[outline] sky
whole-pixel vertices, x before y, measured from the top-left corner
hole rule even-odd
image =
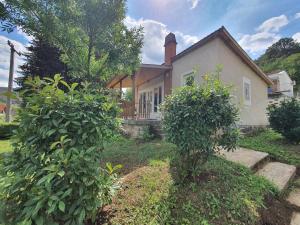
[[[222,26],[226,28],[248,54],[252,59],[256,59],[271,45],[283,37],[291,37],[300,42],[300,0],[127,0],[127,12],[125,23],[128,27],[140,26],[144,26],[144,45],[142,49],[142,62],[160,64],[163,62],[164,47],[163,46],[165,36],[170,32],[174,33],[178,42],[177,49],[177,54],[181,51],[208,35]],[[7,86],[9,63],[9,48],[6,40],[10,40],[15,44],[15,48],[19,51],[24,52],[32,39],[20,30],[17,30],[11,33],[0,31],[0,86]],[[16,56],[15,77],[20,76],[18,66],[25,62],[22,57]]]

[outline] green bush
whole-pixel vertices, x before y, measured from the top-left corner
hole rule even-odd
[[[218,78],[219,70],[215,74],[211,74],[204,77],[204,82],[202,86],[197,86],[192,79],[188,80],[187,85],[174,91],[172,95],[168,96],[165,100],[162,107],[163,111],[163,127],[168,141],[177,145],[179,160],[183,174],[184,177],[194,176],[197,166],[205,163],[211,155],[221,147],[227,150],[235,149],[238,137],[238,130],[235,125],[237,118],[237,108],[230,102],[231,98],[228,88],[224,86]]]
[[[41,80],[37,78],[27,83],[33,86],[34,93],[26,99],[26,105],[19,114],[20,124],[16,134],[17,138],[12,155],[5,164],[4,169],[7,176],[1,179],[1,201],[3,202],[2,213],[5,224],[83,224],[88,219],[94,219],[98,210],[110,201],[115,188],[116,176],[113,171],[120,166],[113,167],[109,163],[106,170],[100,167],[101,152],[105,141],[111,138],[119,124],[116,118],[119,110],[111,99],[98,90],[91,90],[87,85],[79,90],[75,90],[77,83],[70,86],[61,80],[60,76],[56,75],[54,79]],[[58,88],[58,84],[64,84],[70,90],[66,93]]]
[[[0,139],[6,139],[10,138],[13,134],[13,132],[18,126],[18,124],[16,123],[10,123],[0,122]]]
[[[286,99],[282,101],[279,105],[274,104],[269,106],[268,109],[269,120],[271,128],[283,135],[286,139],[290,141],[295,143],[299,143],[300,141],[300,101],[294,98],[290,99]]]

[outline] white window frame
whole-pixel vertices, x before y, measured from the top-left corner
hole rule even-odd
[[[252,93],[251,80],[245,77],[243,77],[243,96],[244,104],[249,106],[251,105],[252,97]],[[247,99],[245,94],[246,92],[246,83],[249,87],[249,99]]]
[[[186,72],[181,75],[181,84],[182,86],[186,86],[186,80],[188,76],[194,75],[194,71],[193,70],[189,70],[191,71]]]

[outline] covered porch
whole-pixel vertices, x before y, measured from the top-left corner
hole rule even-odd
[[[159,106],[163,100],[166,95],[170,94],[171,90],[172,83],[171,76],[171,71],[172,67],[167,65],[142,64],[139,68],[134,74],[130,75],[119,75],[115,77],[108,83],[107,87],[119,90],[121,95],[120,103],[122,110],[122,116],[124,119],[143,120],[158,120],[162,117],[160,115]],[[125,88],[130,88],[132,91],[132,101],[127,101],[122,98],[122,93]]]

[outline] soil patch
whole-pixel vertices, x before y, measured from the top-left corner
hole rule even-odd
[[[290,225],[290,222],[293,210],[283,201],[285,200],[272,199],[272,197],[267,197],[266,202],[267,209],[261,209],[260,211],[261,219],[260,224],[263,225]]]

